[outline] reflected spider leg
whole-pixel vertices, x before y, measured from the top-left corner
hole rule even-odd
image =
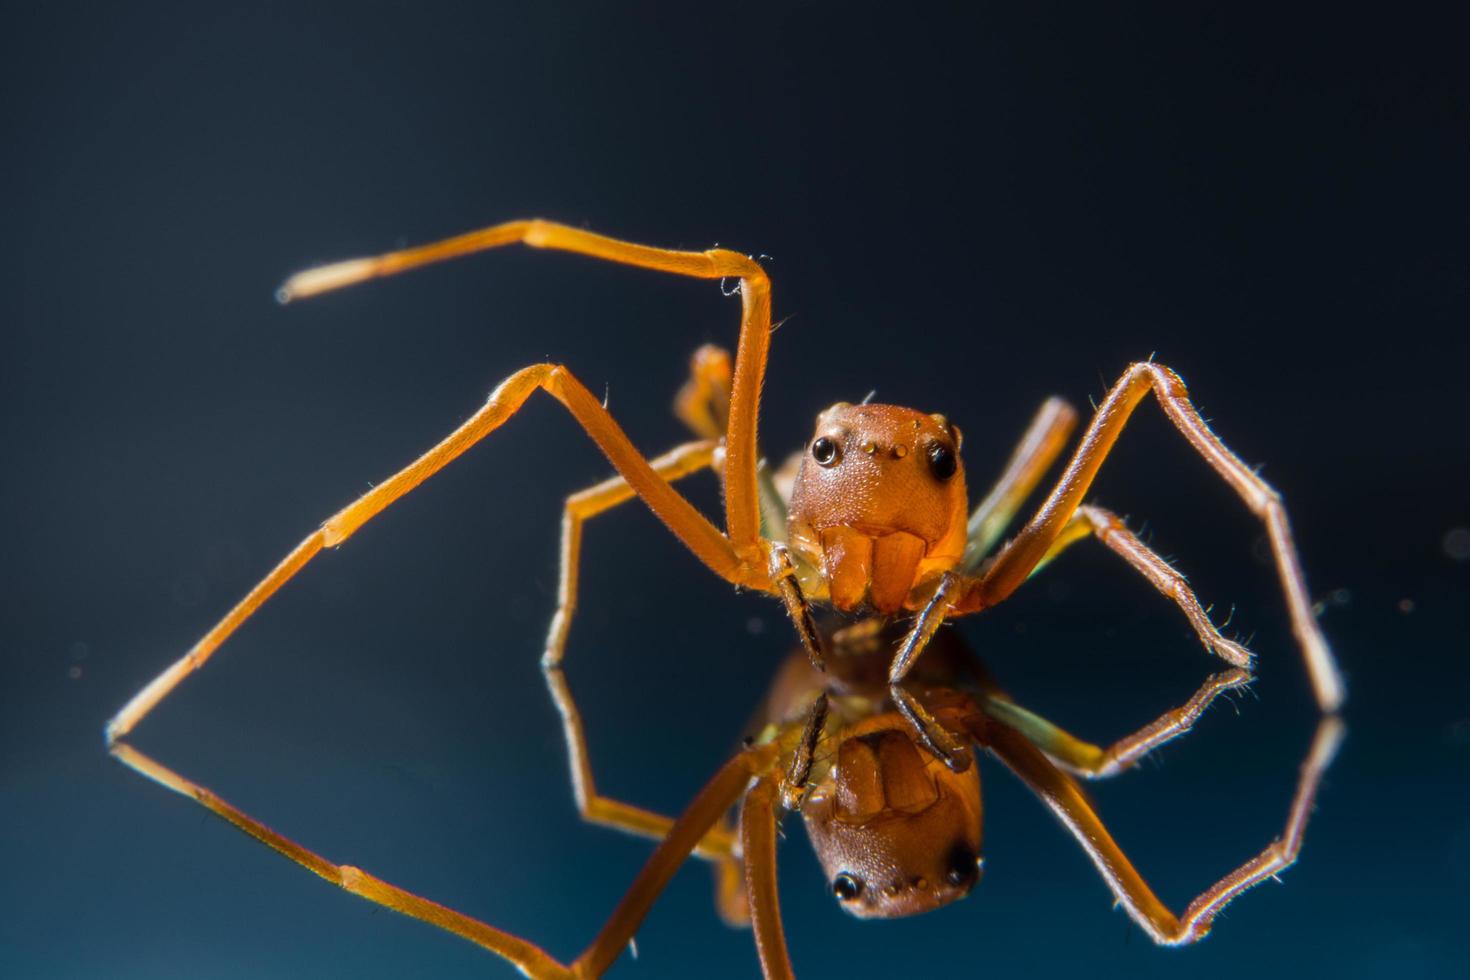
[[[633,499],[634,493],[624,478],[615,476],[568,498],[563,516],[558,606],[552,620],[542,661],[547,686],[562,719],[574,795],[583,819],[648,838],[662,839],[673,822],[672,818],[598,794],[590,760],[590,751],[581,717],[562,666],[569,630],[577,604],[583,526],[588,519]],[[671,482],[706,468],[722,473],[721,435],[727,428],[732,374],[729,353],[713,344],[699,348],[691,358],[690,376],[675,398],[675,415],[702,439],[675,448],[651,463],[659,474]],[[747,924],[750,918],[742,862],[736,853],[734,830],[722,819],[707,833],[694,852],[696,856],[715,861],[716,905],[722,920],[735,927]],[[802,637],[809,652],[820,642],[804,601],[791,616],[811,631]],[[762,528],[773,522],[767,512],[769,473],[762,467]],[[799,586],[793,596],[780,579],[776,580],[790,612],[794,598],[800,602]],[[784,548],[772,548],[772,556],[781,555],[790,564]]]
[[[674,819],[600,794],[595,783],[583,721],[561,667],[570,626],[577,607],[583,525],[586,521],[634,498],[633,490],[623,477],[614,477],[568,497],[563,512],[558,604],[549,629],[542,661],[545,679],[562,721],[574,797],[583,820],[641,836],[660,839],[666,835]],[[708,439],[682,445],[652,461],[653,470],[670,483],[713,465],[718,443]],[[729,859],[734,839],[728,829],[716,825],[700,844],[695,853],[708,859]]]
[[[1131,918],[1159,944],[1177,946],[1195,942],[1207,934],[1216,915],[1237,895],[1295,863],[1320,781],[1336,753],[1345,730],[1339,718],[1330,715],[1320,721],[1302,769],[1282,835],[1271,842],[1259,855],[1237,868],[1192,901],[1179,917],[1160,901],[1115,842],[1075,781],[1056,768],[1023,733],[996,722],[975,727],[976,737],[1038,795],[1076,838]]]
[[[1189,732],[1197,720],[1220,694],[1248,685],[1254,678],[1245,670],[1237,668],[1210,676],[1185,705],[1170,710],[1149,724],[1104,748],[1077,738],[1058,726],[1022,707],[1003,695],[988,692],[979,703],[986,714],[1018,730],[1053,759],[1075,773],[1089,779],[1108,778],[1126,770],[1157,747]]]
[[[773,773],[768,773],[757,780],[746,792],[740,811],[740,832],[745,868],[747,900],[758,954],[765,980],[795,980],[781,918],[777,879],[776,842],[781,778]]]
[[[666,834],[673,819],[598,793],[583,723],[562,667],[569,631],[578,601],[583,527],[586,521],[634,498],[633,489],[623,477],[617,475],[567,498],[562,520],[558,604],[549,627],[542,664],[548,688],[562,720],[574,796],[583,820],[658,840]],[[679,446],[651,462],[655,472],[671,483],[707,468],[720,472],[723,462],[718,434],[727,426],[731,383],[730,357],[724,349],[705,344],[691,358],[690,376],[675,399],[675,414],[702,439]],[[695,853],[702,858],[731,861],[733,832],[722,824],[712,829]],[[821,641],[798,589],[793,618],[806,627],[803,636],[809,652]],[[730,875],[720,870],[722,905]],[[785,582],[776,581],[790,609],[792,600]],[[772,556],[785,555],[785,548],[772,548]]]
[[[756,954],[760,956],[760,968],[767,980],[794,980],[784,927],[781,922],[781,894],[776,886],[776,830],[785,811],[801,810],[817,749],[828,724],[828,695],[820,693],[807,712],[807,719],[794,745],[785,776],[774,769],[757,779],[746,793],[739,812],[740,851],[745,862],[745,894],[756,939]]]
[[[764,777],[776,761],[781,750],[775,743],[746,750],[724,765],[672,825],[594,940],[577,959],[567,966],[533,943],[386,882],[354,866],[336,864],[276,832],[203,787],[188,780],[123,742],[112,747],[119,760],[164,786],[190,798],[249,835],[326,880],[369,901],[452,932],[504,958],[533,980],[567,980],[601,975],[626,948],[657,896],[712,826],[738,801],[753,777]]]

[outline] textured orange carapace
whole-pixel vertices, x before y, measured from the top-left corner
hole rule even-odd
[[[885,615],[922,604],[928,596],[916,593],[916,586],[954,567],[964,555],[968,504],[963,467],[959,460],[960,432],[943,417],[892,405],[837,403],[821,414],[795,480],[789,507],[789,539],[792,550],[822,573],[830,603],[843,613],[863,608]]]
[[[965,896],[978,879],[981,836],[981,794],[976,766],[956,774],[917,747],[903,717],[891,711],[843,734],[830,782],[811,792],[802,809],[808,834],[835,894],[847,911],[860,918],[889,918],[923,913]]]

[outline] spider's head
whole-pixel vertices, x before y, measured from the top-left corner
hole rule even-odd
[[[980,877],[981,803],[977,766],[956,774],[916,746],[901,716],[893,715],[889,727],[842,741],[831,778],[810,793],[802,806],[805,824],[834,896],[849,913],[861,918],[893,918],[923,913],[966,896]]]
[[[887,616],[900,610],[919,581],[953,567],[962,557],[966,541],[967,501],[963,468],[959,458],[961,432],[943,417],[897,406],[837,403],[820,415],[796,477],[790,501],[788,535],[793,549],[822,573],[832,605],[847,613],[864,607]]]

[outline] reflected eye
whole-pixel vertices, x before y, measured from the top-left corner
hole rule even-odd
[[[845,902],[854,900],[859,896],[863,888],[862,881],[848,872],[842,872],[834,879],[832,887],[834,895],[840,900]]]
[[[942,481],[946,481],[954,475],[957,469],[957,461],[954,451],[942,443],[934,442],[928,446],[926,452],[932,471],[936,478]]]
[[[978,878],[979,872],[976,855],[964,844],[957,844],[950,853],[945,874],[945,881],[953,887],[967,887],[973,885]]]
[[[812,458],[820,465],[827,467],[834,465],[838,460],[840,453],[836,442],[826,437],[819,437],[812,443],[811,450]]]

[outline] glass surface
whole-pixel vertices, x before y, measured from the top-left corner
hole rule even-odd
[[[773,458],[800,445],[823,406],[865,396],[944,413],[960,426],[974,500],[1044,397],[1058,393],[1085,409],[1131,361],[1152,355],[1180,372],[1221,436],[1284,492],[1322,620],[1350,681],[1347,745],[1324,785],[1299,866],[1234,903],[1200,947],[1161,951],[1127,920],[1074,842],[1004,770],[985,759],[987,877],[964,903],[908,922],[858,923],[836,908],[795,818],[779,851],[786,927],[798,976],[1450,977],[1470,974],[1462,899],[1470,885],[1470,736],[1464,622],[1470,583],[1465,88],[1461,31],[1405,15],[1080,10],[886,16],[846,11],[340,6],[10,9],[1,35],[0,488],[0,973],[8,977],[511,977],[514,971],[469,944],[343,894],[106,757],[101,725],[144,682],[177,657],[315,524],[434,442],[514,369],[547,358],[568,363],[650,454],[685,438],[667,407],[699,343],[734,343],[739,303],[706,284],[516,248],[281,309],[271,292],[293,270],[533,214],[670,247],[718,244],[768,256],[778,318],[760,437]],[[560,501],[608,467],[553,401],[537,396],[521,417],[302,575],[136,731],[136,745],[310,847],[572,956],[591,938],[651,847],[576,820],[556,718],[536,667],[554,595]],[[1138,770],[1091,790],[1115,836],[1174,909],[1277,835],[1316,716],[1255,521],[1147,404],[1100,476],[1093,498],[1129,517],[1260,654],[1260,682]],[[699,567],[644,509],[631,506],[590,524],[567,673],[585,711],[602,788],[649,807],[676,812],[725,758],[794,636],[777,601],[736,593]],[[1113,739],[1182,700],[1214,669],[1179,614],[1102,548],[1082,544],[1001,607],[959,626],[1017,698],[1087,738]],[[757,975],[751,936],[718,923],[704,867],[681,871],[613,972],[628,977]],[[687,485],[708,513],[720,500],[707,476]]]

